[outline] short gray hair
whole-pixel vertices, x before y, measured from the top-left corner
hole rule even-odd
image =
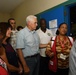
[[[36,18],[37,20],[37,17],[33,15],[29,15],[28,17],[27,15],[26,22],[27,25],[28,21],[32,21],[33,18]]]

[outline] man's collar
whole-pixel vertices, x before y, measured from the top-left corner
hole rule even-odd
[[[32,31],[26,26],[27,30],[30,32]]]
[[[35,30],[31,31],[26,25],[27,30],[30,32],[35,33]]]

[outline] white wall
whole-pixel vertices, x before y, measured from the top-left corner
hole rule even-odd
[[[17,25],[20,25],[25,26],[26,23],[25,22],[26,16],[32,14],[34,15],[46,10],[51,8],[64,2],[69,1],[67,0],[25,0],[25,2],[17,8],[11,13],[12,17],[14,17],[16,19]]]
[[[10,18],[10,14],[6,13],[1,13],[0,11],[0,22],[8,22],[6,21]]]

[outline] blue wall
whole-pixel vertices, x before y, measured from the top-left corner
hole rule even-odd
[[[58,19],[58,21],[57,25],[58,25],[63,22],[66,22],[68,25],[68,35],[70,35],[70,28],[71,30],[70,25],[70,9],[69,11],[70,7],[71,6],[76,5],[76,0],[69,0],[59,5],[47,10],[36,15],[38,18],[38,29],[40,26],[39,22],[40,24],[40,18],[45,18],[47,22],[47,28],[49,28],[49,21],[53,20],[54,19]]]
[[[57,19],[57,25],[58,25],[63,22],[64,22],[64,6],[59,6],[61,7],[58,7],[49,11],[45,12],[41,14],[40,13],[40,18],[45,18],[47,22],[47,28],[49,28],[49,21],[56,19]]]

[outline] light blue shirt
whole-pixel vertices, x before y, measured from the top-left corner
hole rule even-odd
[[[69,75],[76,75],[76,39],[75,42],[74,42],[70,52],[69,61]]]
[[[16,48],[18,48],[16,49],[21,48],[24,56],[25,57],[33,55],[39,53],[39,44],[40,42],[38,34],[37,35],[36,31],[31,31],[27,28],[29,27],[25,27],[25,28],[19,31],[17,35]]]

